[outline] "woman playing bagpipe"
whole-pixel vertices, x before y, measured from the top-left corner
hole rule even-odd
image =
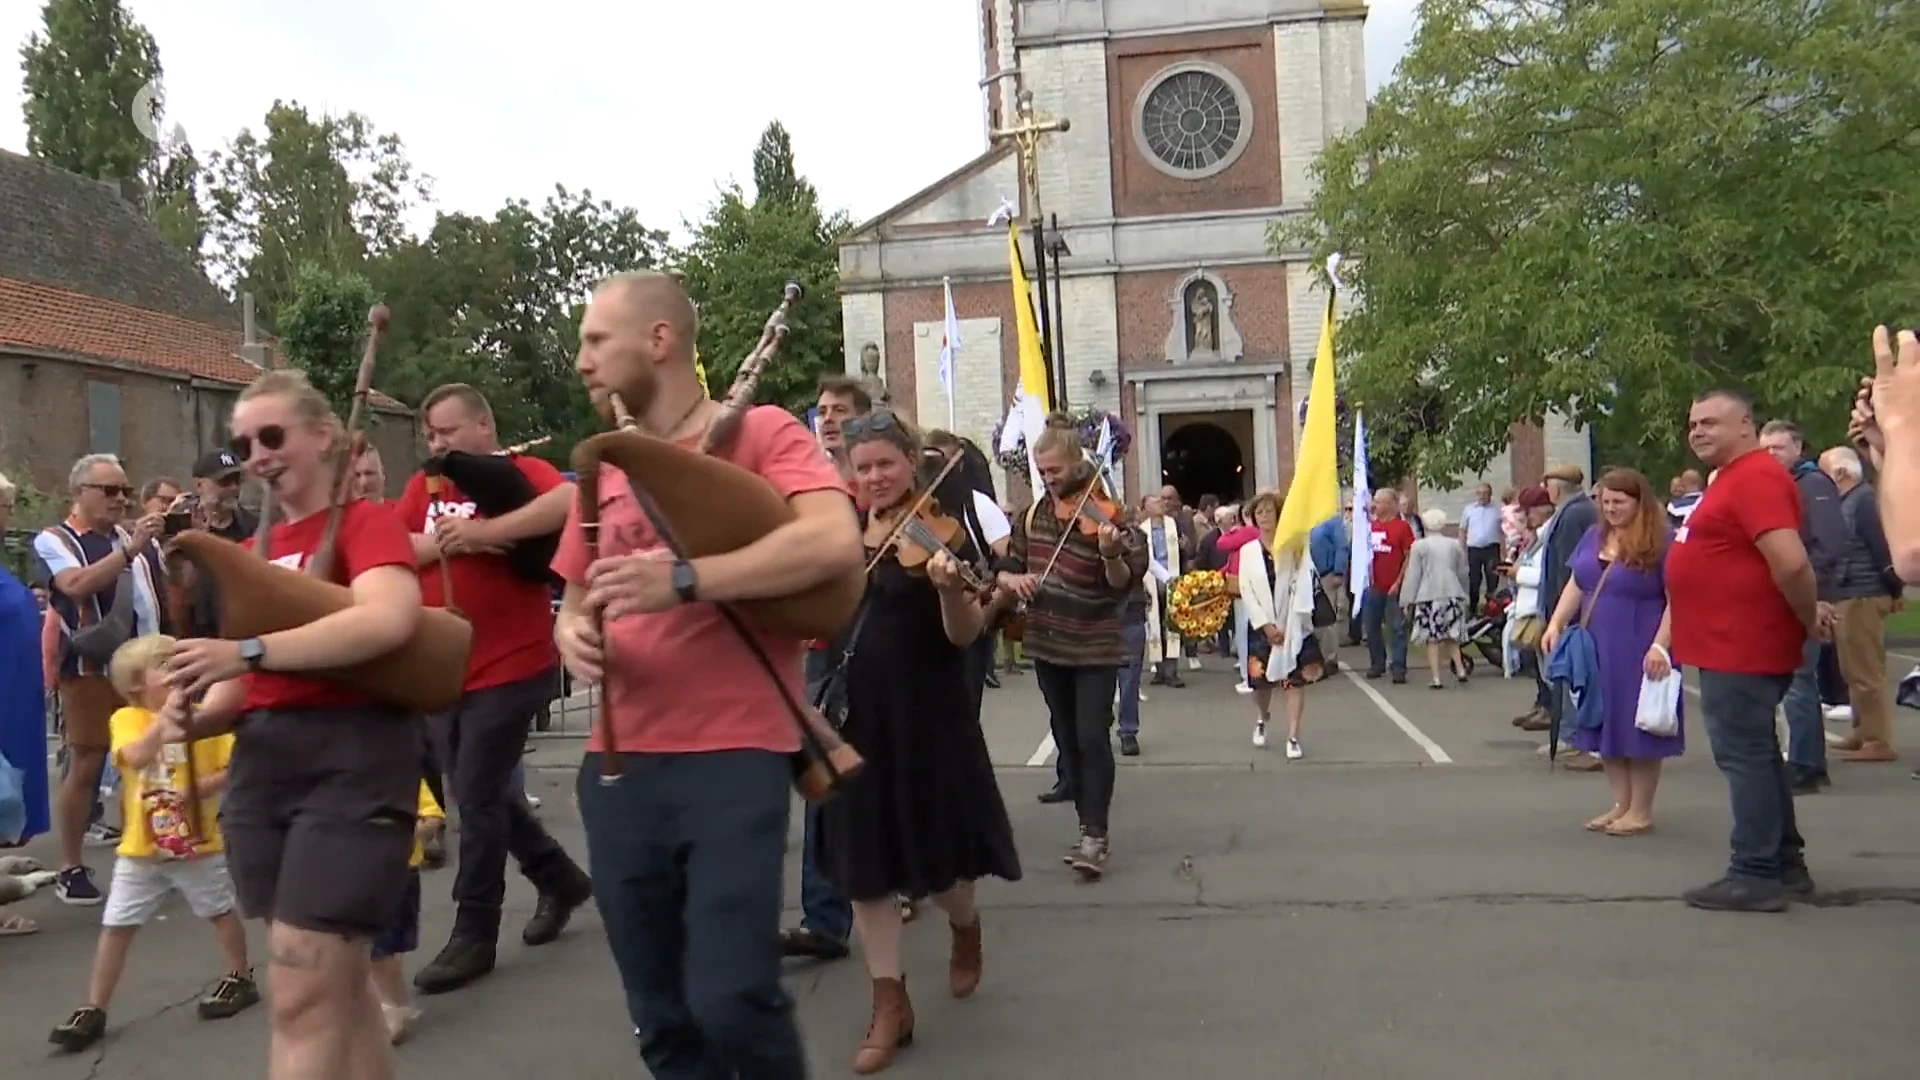
[[[982,974],[981,934],[973,883],[984,875],[1018,881],[1022,869],[979,723],[969,649],[983,631],[996,600],[965,524],[947,513],[941,490],[964,506],[971,489],[932,481],[958,471],[940,454],[923,459],[919,437],[907,422],[885,408],[843,424],[843,435],[863,500],[869,583],[862,611],[828,651],[842,666],[830,677],[844,694],[843,734],[867,762],[865,770],[823,813],[820,863],[839,891],[851,900],[873,991],[872,1022],[852,1064],[856,1074],[878,1073],[913,1036],[914,1012],[907,994],[900,953],[902,914],[898,896],[927,896],[948,915],[952,938],[948,988],[955,998],[972,994]]]
[[[780,986],[782,879],[795,751],[819,745],[801,709],[801,640],[831,635],[859,603],[861,556],[858,527],[844,484],[805,426],[777,406],[749,408],[752,377],[785,330],[783,304],[725,403],[710,400],[697,383],[694,364],[696,313],[681,284],[664,274],[638,273],[613,278],[596,289],[583,320],[577,369],[604,421],[630,414],[637,431],[597,434],[575,449],[578,492],[552,568],[567,584],[554,634],[562,659],[578,680],[601,683],[602,703],[577,785],[594,891],[645,1063],[655,1077],[801,1080],[807,1069],[790,999]],[[749,540],[705,543],[770,503],[772,524],[739,529]],[[833,604],[823,627],[768,616]]]
[[[244,915],[268,921],[271,1077],[280,1080],[392,1076],[387,1033],[369,982],[370,940],[388,925],[405,896],[425,734],[417,715],[325,675],[394,654],[421,632],[424,612],[406,531],[390,511],[356,499],[335,510],[335,492],[343,490],[350,435],[302,373],[282,369],[261,376],[239,396],[231,418],[232,449],[285,515],[253,543],[275,564],[350,588],[349,602],[306,624],[242,640],[180,640],[170,662],[170,680],[177,688],[160,719],[188,739],[233,730],[236,736],[222,821],[236,894]],[[237,608],[286,603],[267,592],[283,584],[262,564],[266,582],[244,590],[222,579],[224,628]],[[190,537],[237,554],[225,541],[189,532]]]

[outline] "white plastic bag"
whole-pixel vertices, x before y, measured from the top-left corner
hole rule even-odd
[[[1652,680],[1643,675],[1635,721],[1636,728],[1651,735],[1673,738],[1680,730],[1679,705],[1683,687],[1679,670],[1672,670],[1664,679]]]

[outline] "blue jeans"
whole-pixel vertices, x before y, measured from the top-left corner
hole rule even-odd
[[[821,807],[808,803],[803,814],[803,840],[801,858],[801,882],[802,928],[841,944],[848,943],[852,931],[853,917],[850,902],[841,895],[819,867],[819,839],[821,828]],[[829,651],[822,649],[809,649],[804,657],[808,699],[812,701],[829,672]]]
[[[1375,673],[1390,670],[1387,643],[1383,638],[1383,630],[1392,635],[1391,672],[1403,676],[1407,671],[1408,636],[1404,613],[1397,598],[1383,591],[1369,588],[1363,602],[1362,619],[1369,655],[1369,670]]]
[[[1802,664],[1794,673],[1782,704],[1789,730],[1788,761],[1795,767],[1821,773],[1827,772],[1827,758],[1819,675],[1823,644],[1809,636],[1803,647]]]
[[[1146,641],[1146,624],[1142,623],[1123,623],[1123,663],[1119,670],[1118,732],[1122,737],[1137,736],[1140,727],[1139,704],[1139,692],[1142,679]]]
[[[599,753],[585,755],[577,786],[593,881],[593,890],[646,1066],[658,1080],[704,1080],[740,1076],[774,1080],[804,1080],[808,1072],[790,998],[781,987],[782,850],[788,827],[791,775],[786,756],[762,750],[679,754],[622,754],[625,778],[610,785],[601,782]]]
[[[1779,882],[1787,871],[1804,865],[1804,842],[1797,829],[1789,770],[1782,758],[1775,727],[1775,710],[1787,692],[1791,675],[1752,675],[1699,670],[1701,706],[1714,760],[1728,784],[1732,816],[1730,876]]]

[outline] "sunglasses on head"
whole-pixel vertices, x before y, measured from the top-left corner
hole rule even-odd
[[[84,487],[98,491],[110,498],[117,496],[123,498],[131,498],[134,494],[134,489],[127,485],[101,484],[85,484]]]
[[[852,440],[880,436],[887,432],[900,429],[900,422],[892,411],[885,409],[877,409],[865,415],[852,418],[842,422],[841,431],[843,439]]]
[[[269,425],[261,428],[253,437],[239,435],[232,438],[229,445],[234,455],[242,462],[249,460],[255,442],[268,451],[278,451],[284,446],[286,439],[286,429],[278,425]]]

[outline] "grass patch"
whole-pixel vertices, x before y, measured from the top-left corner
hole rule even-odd
[[[1885,636],[1889,639],[1920,640],[1920,605],[1910,599],[1903,610],[1891,614],[1886,621]]]

